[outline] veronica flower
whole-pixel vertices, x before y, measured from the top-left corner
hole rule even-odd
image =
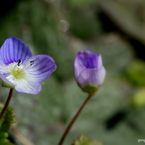
[[[12,84],[16,91],[24,93],[33,94],[35,95],[39,93],[42,89],[42,87],[40,83],[46,80],[51,74],[51,73],[55,71],[56,67],[55,60],[54,62],[53,58],[48,55],[32,55],[32,53],[28,46],[21,40],[17,38],[13,37],[6,39],[2,46],[0,50],[0,75],[1,79],[7,83]]]
[[[102,63],[102,59],[101,54],[96,54],[90,51],[84,51],[82,52],[78,52],[76,56],[74,64],[74,68],[75,78],[77,82],[81,87],[81,88],[85,88],[86,86],[91,85],[98,87],[103,83],[106,73],[105,69]]]

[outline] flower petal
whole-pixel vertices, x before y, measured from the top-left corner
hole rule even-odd
[[[27,73],[28,77],[32,79],[32,81],[36,81],[36,82],[40,83],[47,79],[51,74],[52,72],[56,70],[56,66],[55,62],[52,57],[51,57],[47,55],[34,55],[36,56],[32,56],[27,62],[27,65],[25,69]]]
[[[9,81],[12,80],[12,75],[9,75],[8,78],[5,75],[0,74],[0,78],[7,83],[12,85],[15,85],[12,82]],[[9,80],[9,79],[11,79]],[[11,78],[10,77],[11,77]],[[9,79],[8,79],[9,78]]]
[[[76,80],[80,79],[79,78],[80,71],[81,72],[83,72],[81,71],[87,68],[98,68],[102,67],[102,59],[101,54],[96,54],[89,51],[84,51],[82,52],[78,52],[75,59],[74,64],[74,71]]]
[[[82,51],[84,52],[79,52],[78,54],[79,62],[80,64],[85,66],[87,68],[98,68],[102,66],[102,61],[101,54],[96,54],[89,51]]]
[[[102,66],[101,68],[97,69],[86,69],[84,70],[80,73],[78,82],[83,88],[88,85],[91,84],[89,85],[99,86],[103,83],[106,73],[106,71],[104,67]]]
[[[103,65],[102,67],[96,70],[93,70],[90,77],[89,78],[89,84],[95,85],[96,86],[100,86],[103,82],[105,78],[106,72],[105,68],[104,67]]]
[[[74,64],[74,74],[77,81],[79,79],[79,75],[81,71],[85,69],[85,66],[80,63],[80,61],[79,56],[81,52],[78,52],[75,59]]]
[[[0,73],[3,74],[8,72],[8,70],[6,66],[0,61]]]
[[[21,80],[16,80],[16,86],[15,87],[16,91],[23,93],[26,93],[35,95],[39,93],[42,89],[42,86],[38,83],[34,82],[36,83],[30,81],[29,79],[25,80],[27,79],[19,79]]]
[[[4,63],[6,65],[7,65],[14,62],[19,62],[20,59],[22,62],[22,64],[26,64],[25,63],[32,55],[32,53],[29,48],[23,41],[18,38],[13,37],[9,37],[11,38],[6,39],[2,46],[0,50],[0,61]]]
[[[15,85],[11,83],[7,78],[8,76],[9,78],[10,74],[8,70],[7,66],[5,66],[1,61],[0,64],[0,78],[4,81],[10,84]]]

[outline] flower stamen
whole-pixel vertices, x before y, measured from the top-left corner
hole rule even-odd
[[[21,62],[20,58],[17,65],[20,66],[22,61]]]
[[[34,60],[31,60],[30,62],[30,66],[32,66],[34,64]]]

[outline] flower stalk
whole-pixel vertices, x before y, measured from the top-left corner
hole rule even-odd
[[[92,94],[90,93],[84,102],[79,109],[75,115],[72,119],[70,123],[68,125],[60,140],[58,144],[58,145],[62,145],[65,139],[71,128],[75,122],[76,120],[79,116],[85,106],[90,99],[94,94]]]
[[[3,116],[6,111],[6,109],[7,109],[11,99],[13,91],[13,89],[10,89],[8,97],[3,109],[2,110],[1,114],[0,115],[0,120],[1,120]]]

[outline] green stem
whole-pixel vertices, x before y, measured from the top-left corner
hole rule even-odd
[[[8,97],[3,109],[2,110],[1,114],[0,115],[0,120],[1,120],[4,114],[5,113],[11,99],[13,91],[13,89],[10,89]]]
[[[93,95],[91,94],[89,94],[89,95],[79,109],[75,115],[72,119],[71,121],[67,127],[59,142],[58,145],[62,145],[66,137],[72,126],[80,114],[87,103]]]

